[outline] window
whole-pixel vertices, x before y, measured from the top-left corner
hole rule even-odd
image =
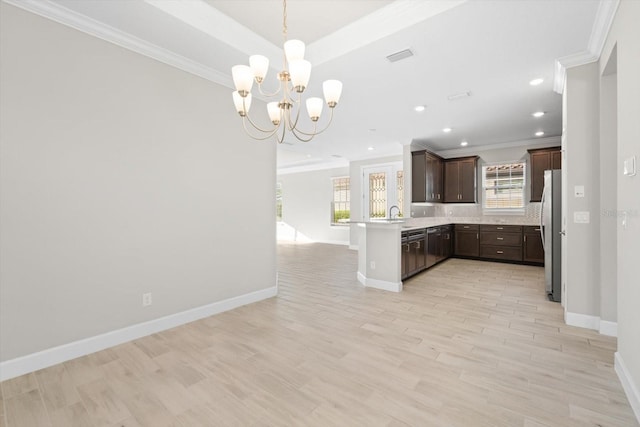
[[[276,221],[278,222],[282,222],[282,206],[283,208],[282,201],[282,184],[283,183],[279,182],[276,185]]]
[[[338,178],[332,178],[333,194],[333,199],[331,205],[331,225],[343,225],[350,220],[350,177],[340,177]]]
[[[482,171],[482,180],[484,199],[484,209],[488,211],[510,211],[519,212],[524,210],[525,166],[525,162],[514,162],[510,163],[496,164],[483,166]]]
[[[363,196],[363,219],[367,220],[387,218],[390,214],[389,211],[391,207],[396,206],[399,210],[394,209],[392,213],[393,217],[403,217],[404,189],[404,176],[401,163],[390,163],[378,165],[362,167],[362,173],[363,179],[362,184]]]

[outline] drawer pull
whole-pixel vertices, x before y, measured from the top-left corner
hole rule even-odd
[[[497,240],[504,240],[504,238],[502,237],[497,237]]]
[[[539,231],[542,229],[538,228],[535,228],[534,231]]]
[[[471,228],[468,226],[463,226],[464,230],[465,229]]]
[[[504,254],[504,252],[503,251],[499,251],[499,250],[495,252],[498,254]]]
[[[496,227],[497,230],[503,230],[503,227]]]

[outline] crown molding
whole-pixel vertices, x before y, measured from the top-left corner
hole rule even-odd
[[[470,146],[463,148],[459,148],[437,151],[429,150],[444,158],[459,157],[467,155],[474,155],[486,151],[519,147],[527,147],[527,149],[543,148],[557,146],[561,144],[561,136],[552,136],[548,137],[522,140],[479,146]]]
[[[203,0],[142,0],[147,4],[153,6],[192,27],[234,48],[248,56],[258,52],[270,58],[280,58],[282,54],[282,48],[275,45],[250,29],[224,14]]]
[[[397,0],[377,10],[310,44],[307,48],[307,57],[315,66],[329,61],[407,28],[418,23],[465,3],[468,0],[430,1],[402,0]]]
[[[283,166],[277,168],[277,176],[284,175],[324,170],[342,168],[349,168],[349,161],[343,158],[338,160],[319,163],[309,164],[305,164],[307,165],[297,163],[290,166]]]
[[[598,61],[602,53],[607,36],[613,22],[614,17],[619,5],[620,0],[600,0],[588,44],[587,50],[563,57],[557,59],[555,63],[554,78],[554,91],[560,94],[564,93],[564,88],[566,80],[566,70],[569,68],[586,64]]]
[[[234,87],[231,77],[218,71],[163,48],[76,12],[50,0],[1,0],[6,3],[62,24],[116,45],[148,57],[211,81],[230,88]]]

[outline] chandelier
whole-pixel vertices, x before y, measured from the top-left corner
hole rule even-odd
[[[313,126],[312,131],[303,131],[299,126],[300,113],[302,108],[302,94],[305,90],[309,82],[311,70],[311,62],[304,60],[305,44],[299,40],[287,40],[287,4],[283,0],[283,28],[284,48],[283,69],[278,74],[279,87],[274,93],[267,93],[263,91],[262,85],[269,67],[269,59],[261,55],[252,55],[249,59],[250,66],[244,65],[237,65],[232,68],[233,81],[236,89],[233,93],[233,99],[236,110],[242,118],[244,128],[248,135],[254,139],[263,140],[275,136],[279,144],[283,142],[287,131],[291,132],[297,139],[306,143],[328,128],[333,118],[333,111],[339,100],[342,89],[342,83],[337,80],[327,80],[323,82],[323,91],[325,100],[330,110],[330,117],[324,128],[318,130],[317,124],[323,110],[323,99],[316,97],[311,97],[306,100],[306,109]],[[267,103],[267,112],[273,127],[268,129],[259,126],[250,118],[249,114],[252,98],[251,92],[254,81],[257,85],[260,95],[270,98],[280,97],[280,101],[275,101]]]

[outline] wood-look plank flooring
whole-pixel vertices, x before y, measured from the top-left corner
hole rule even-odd
[[[279,296],[0,383],[0,427],[63,426],[153,427],[170,426],[520,426],[527,427],[638,426],[612,366],[616,340],[588,330],[566,326],[562,320],[561,306],[544,298],[543,268],[476,261],[451,259],[405,282],[404,292],[398,294],[361,287],[356,280],[357,253],[340,246],[316,244],[279,244]]]

